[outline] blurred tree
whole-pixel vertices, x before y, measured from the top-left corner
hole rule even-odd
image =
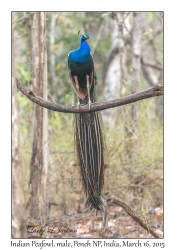
[[[56,18],[56,14],[53,12],[51,12],[51,16],[50,29],[50,65],[51,75],[51,79],[52,89],[54,90],[53,93],[53,98],[54,102],[58,103],[58,95],[56,90],[57,88],[57,82],[55,72],[55,55],[54,51],[55,39],[55,32]]]
[[[114,20],[113,21],[113,31],[112,35],[111,46],[106,57],[104,68],[104,91],[103,93],[105,102],[110,100],[119,98],[125,91],[125,52],[126,54],[124,45],[125,43],[124,39],[128,35],[128,31],[126,27],[128,23],[126,21],[126,17],[123,12],[113,12],[112,15]],[[111,128],[115,126],[116,122],[118,109],[113,109],[111,110],[105,110],[103,113],[103,120],[109,124]]]
[[[14,59],[14,53],[13,38],[12,41],[12,124],[13,122],[12,131],[12,237],[15,238],[27,238],[26,221],[26,210],[24,194],[23,183],[23,175],[22,170],[21,159],[19,149],[19,137],[18,110],[18,106],[16,90],[15,78],[14,77],[15,73],[14,64],[15,64]],[[13,36],[13,27],[12,29],[12,38]],[[15,16],[13,14],[12,19],[13,20],[14,20],[13,16]]]
[[[133,20],[132,39],[132,73],[131,80],[132,78],[131,92],[132,94],[137,92],[138,90],[139,85],[140,81],[140,66],[141,48],[141,34],[140,25],[139,14],[138,12],[134,12],[133,15]],[[134,134],[138,134],[137,133],[139,129],[138,118],[138,103],[133,103],[135,104],[131,104],[131,129]]]
[[[158,81],[163,82],[163,56],[162,58],[163,52],[162,54],[163,47],[162,49],[163,43],[162,45],[163,40],[162,38],[163,32],[163,28],[162,24],[163,20],[162,16],[162,12],[141,12],[140,15],[140,19],[142,35],[142,42],[141,61],[141,65],[142,73],[146,82],[147,82],[148,86],[154,86]],[[155,102],[156,104],[155,108],[152,113],[152,116],[154,116],[156,110],[156,116],[160,118],[162,121],[163,115],[163,96],[159,96],[161,97],[156,98]]]
[[[30,214],[31,218],[37,219],[42,218],[46,213],[46,179],[47,181],[48,155],[47,141],[48,139],[48,130],[47,126],[48,122],[47,114],[47,110],[39,106],[34,104],[33,129],[33,139],[32,156],[30,166],[30,189],[31,193]],[[32,68],[33,88],[36,93],[45,99],[47,99],[47,67],[45,31],[45,24],[46,18],[44,12],[35,12],[32,17]]]

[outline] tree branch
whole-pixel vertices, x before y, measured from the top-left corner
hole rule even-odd
[[[141,63],[146,66],[152,67],[159,70],[163,70],[163,66],[161,64],[157,64],[153,62],[149,62],[145,60],[143,56],[141,58]]]
[[[19,22],[19,21],[27,19],[28,17],[34,14],[34,12],[31,12],[30,14],[22,16],[23,17],[16,19],[18,20],[13,21],[12,24],[15,23]]]
[[[110,206],[112,204],[118,205],[122,207],[137,223],[145,229],[156,238],[160,238],[159,234],[155,232],[155,230],[151,228],[151,227],[148,223],[143,220],[141,216],[137,214],[131,209],[127,203],[120,199],[114,196],[111,196],[111,197],[107,199],[108,206]]]
[[[98,111],[128,104],[141,100],[157,96],[163,95],[163,84],[159,82],[152,88],[145,90],[141,92],[137,93],[114,100],[106,102],[97,103],[93,103],[92,102],[91,107],[89,112],[89,105],[80,106],[79,108],[76,106],[73,107],[67,106],[62,105],[51,102],[49,102],[38,96],[32,91],[25,86],[16,76],[16,84],[18,89],[29,99],[33,102],[34,102],[43,107],[54,111],[66,113],[81,113]]]

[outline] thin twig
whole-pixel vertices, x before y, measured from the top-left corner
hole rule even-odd
[[[23,36],[17,37],[13,35],[14,38],[16,39],[20,39],[24,37],[26,35],[30,33],[31,32],[27,32],[22,35]]]

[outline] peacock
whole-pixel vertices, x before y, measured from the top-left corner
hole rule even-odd
[[[97,83],[97,79],[90,47],[87,41],[92,35],[85,33],[80,37],[80,46],[79,48],[69,52],[68,57],[68,69],[70,78],[75,92],[78,99],[78,105],[89,105],[89,112],[85,113],[79,113],[75,114],[75,140],[78,164],[79,166],[81,178],[85,194],[87,198],[86,205],[92,210],[106,212],[106,205],[105,201],[101,198],[101,192],[104,182],[104,149],[103,138],[100,119],[98,112],[94,112],[90,111],[91,103],[95,102],[95,86]],[[81,32],[79,30],[78,34]]]

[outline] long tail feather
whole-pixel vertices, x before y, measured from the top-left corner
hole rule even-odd
[[[75,115],[76,126],[75,137],[76,146],[77,152],[77,156],[82,182],[87,199],[87,205],[92,209],[98,210],[105,211],[105,204],[101,196],[101,190],[104,183],[104,166],[103,149],[104,151],[103,142],[103,138],[101,130],[101,126],[99,118],[99,114],[96,112],[90,112],[86,113],[80,113]],[[87,104],[87,100],[84,100],[83,103],[86,102]]]

